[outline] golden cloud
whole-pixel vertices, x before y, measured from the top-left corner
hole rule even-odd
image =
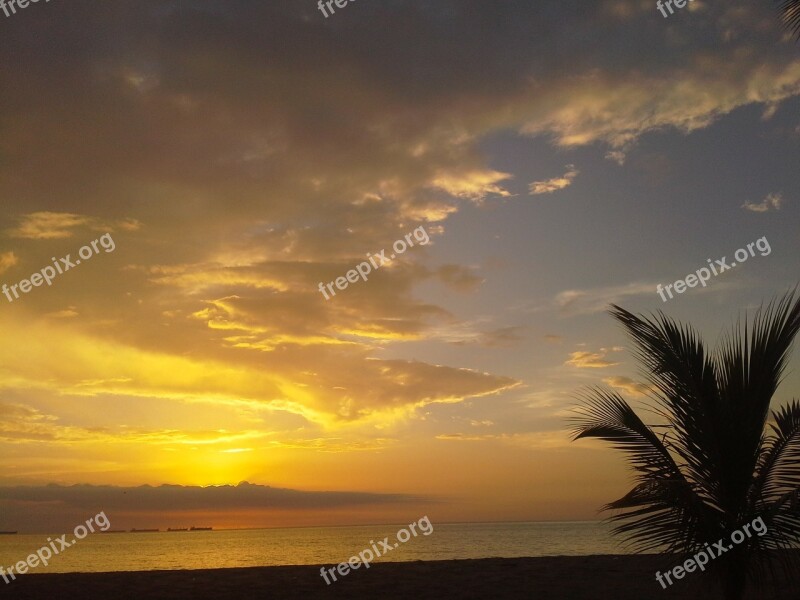
[[[0,274],[4,273],[17,264],[19,260],[15,253],[12,251],[8,252],[0,253]]]
[[[569,187],[580,172],[572,165],[567,165],[567,170],[562,176],[547,180],[533,182],[529,186],[530,195],[536,195],[554,192]]]
[[[579,368],[605,368],[617,365],[621,363],[606,360],[606,356],[612,352],[618,352],[623,349],[616,346],[612,348],[601,348],[599,352],[595,352],[579,351],[571,353],[569,359],[563,364],[573,366]]]

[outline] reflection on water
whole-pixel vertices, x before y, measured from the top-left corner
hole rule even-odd
[[[394,542],[396,533],[403,525],[184,532],[93,534],[52,559],[48,567],[38,566],[30,572],[90,572],[170,569],[196,569],[303,564],[336,564],[345,560],[387,536]],[[433,533],[427,536],[420,534],[380,558],[376,562],[504,557],[607,554],[619,554],[625,552],[610,535],[608,525],[597,522],[500,523],[484,524],[438,524],[433,521]],[[48,535],[0,536],[0,565],[7,567],[22,560],[46,543]]]

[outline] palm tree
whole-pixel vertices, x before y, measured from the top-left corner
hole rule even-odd
[[[652,391],[650,408],[659,424],[646,425],[623,398],[611,390],[596,387],[586,392],[573,420],[576,439],[591,437],[611,442],[616,449],[623,450],[637,474],[635,486],[623,497],[603,507],[616,512],[608,519],[616,525],[613,533],[624,536],[635,551],[659,551],[687,558],[720,539],[730,540],[731,533],[761,516],[768,532],[751,536],[708,566],[720,577],[725,600],[741,600],[748,575],[763,577],[768,567],[772,573],[775,561],[787,570],[792,567],[787,550],[800,543],[800,403],[796,400],[773,413],[767,430],[770,403],[782,377],[794,338],[800,329],[800,299],[789,293],[757,311],[750,326],[738,322],[716,350],[709,353],[693,327],[680,325],[662,313],[645,319],[612,304],[611,315],[623,325],[636,347],[636,354]]]
[[[800,39],[800,0],[782,0],[780,7],[783,21],[798,39]]]

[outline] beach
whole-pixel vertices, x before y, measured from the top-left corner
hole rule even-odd
[[[331,585],[326,585],[320,575],[320,566],[293,566],[170,571],[52,574],[31,575],[12,582],[14,599],[34,600],[56,598],[88,600],[208,599],[251,598],[302,599],[328,598],[353,600],[366,599],[471,599],[622,600],[712,600],[716,598],[705,585],[703,577],[689,576],[665,591],[655,581],[655,570],[669,568],[672,563],[663,556],[644,555],[640,556],[593,556],[458,560],[374,564],[367,570],[352,572]],[[748,594],[747,600],[788,600],[797,598],[797,591],[775,580]]]

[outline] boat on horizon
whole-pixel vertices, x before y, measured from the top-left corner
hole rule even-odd
[[[188,530],[193,531],[211,531],[214,529],[211,527],[192,527]]]
[[[168,528],[167,531],[170,532],[182,532],[189,531],[189,529],[187,528]]]
[[[0,531],[0,535],[14,535],[18,533],[17,531]]]
[[[135,529],[135,528],[130,530],[131,533],[143,533],[158,532],[161,530],[157,529]]]

